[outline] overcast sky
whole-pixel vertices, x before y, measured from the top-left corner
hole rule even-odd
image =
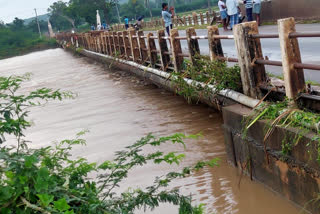
[[[47,13],[47,9],[52,3],[58,1],[56,0],[0,0],[0,20],[1,20],[7,23],[12,21],[15,17],[21,18],[23,19],[33,17],[35,16],[34,9],[35,8],[37,8],[38,14],[39,15],[41,15]],[[66,1],[68,0],[63,0]]]

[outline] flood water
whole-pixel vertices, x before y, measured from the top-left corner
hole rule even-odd
[[[100,64],[85,58],[75,57],[59,48],[30,54],[0,61],[0,75],[21,75],[28,72],[33,73],[32,80],[24,85],[24,90],[28,91],[43,87],[49,87],[57,89],[70,90],[78,94],[76,99],[59,102],[52,102],[45,106],[34,109],[30,115],[35,124],[27,133],[27,137],[36,147],[48,145],[53,141],[72,137],[78,132],[85,129],[91,130],[85,137],[87,141],[87,146],[75,148],[74,156],[84,156],[91,161],[100,162],[113,158],[114,152],[119,150],[151,132],[157,136],[164,136],[179,132],[190,134],[202,133],[203,137],[199,139],[187,141],[186,158],[182,166],[170,166],[166,165],[156,166],[150,164],[143,168],[137,168],[131,174],[128,182],[123,185],[122,190],[129,186],[136,187],[142,187],[147,184],[151,184],[155,176],[180,169],[184,166],[193,164],[200,160],[207,160],[217,157],[221,158],[220,166],[212,169],[207,168],[200,172],[187,178],[178,180],[174,185],[179,187],[183,193],[192,193],[196,204],[202,203],[206,204],[207,213],[268,214],[272,213],[291,214],[299,213],[300,209],[261,184],[243,177],[240,186],[238,186],[240,175],[238,170],[227,164],[224,146],[224,141],[221,115],[208,107],[200,105],[189,105],[181,98],[120,71],[112,71]],[[164,205],[158,209],[146,213],[161,213],[172,214],[177,213],[177,207]],[[183,151],[183,148],[174,145],[169,145],[161,148],[166,151]]]

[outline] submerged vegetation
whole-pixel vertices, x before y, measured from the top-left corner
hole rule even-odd
[[[77,213],[132,214],[138,209],[151,210],[157,207],[162,203],[170,203],[179,207],[179,214],[202,214],[204,209],[203,205],[192,206],[191,196],[180,194],[178,188],[169,189],[168,185],[174,180],[185,177],[207,166],[212,167],[218,165],[218,159],[199,162],[192,167],[186,167],[179,171],[172,172],[160,177],[156,177],[154,183],[145,188],[135,189],[131,188],[126,191],[119,193],[118,186],[127,179],[129,171],[137,167],[141,167],[148,163],[161,164],[179,164],[186,155],[182,153],[171,152],[165,153],[154,148],[149,154],[143,148],[148,147],[157,147],[170,142],[185,147],[184,138],[197,138],[198,135],[187,136],[183,134],[175,134],[170,136],[158,138],[150,134],[142,138],[132,145],[127,147],[123,151],[116,152],[114,160],[108,160],[100,164],[88,162],[85,158],[75,159],[71,156],[72,147],[76,145],[85,145],[86,141],[82,137],[86,131],[77,134],[76,139],[67,139],[46,147],[35,149],[29,149],[30,142],[25,139],[24,131],[32,125],[28,119],[29,107],[42,105],[51,100],[69,98],[75,98],[71,92],[43,88],[30,92],[24,92],[20,90],[23,82],[29,79],[29,75],[23,76],[0,77],[0,94],[1,98],[0,109],[0,133],[1,137],[0,148],[0,213],[61,213],[68,214]],[[16,136],[16,142],[14,146],[4,146],[6,136]],[[98,175],[92,180],[92,175]]]

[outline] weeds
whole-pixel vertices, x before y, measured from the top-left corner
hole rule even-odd
[[[243,136],[246,137],[248,131],[257,121],[262,120],[267,121],[265,136],[263,140],[265,147],[265,153],[267,148],[266,142],[271,135],[274,131],[276,127],[285,128],[293,127],[298,131],[293,138],[289,138],[288,136],[284,136],[282,143],[282,155],[290,155],[291,151],[294,146],[298,145],[304,135],[310,132],[314,133],[314,137],[307,145],[310,154],[310,147],[313,142],[317,143],[318,155],[317,160],[320,165],[320,132],[319,128],[320,120],[320,114],[319,114],[305,110],[301,110],[297,108],[292,108],[290,100],[285,100],[285,101],[274,103],[264,103],[259,106],[253,110],[252,114],[247,117],[243,122],[244,123]]]
[[[174,73],[174,82],[177,86],[176,91],[179,95],[184,96],[188,102],[199,99],[199,97],[208,95],[211,90],[207,85],[214,85],[215,89],[214,94],[218,94],[222,90],[227,89],[231,89],[237,91],[242,91],[242,86],[240,74],[240,69],[237,65],[232,67],[228,67],[226,63],[222,61],[212,61],[206,57],[199,56],[193,65],[189,61],[185,62],[186,66],[186,70],[182,73]],[[205,86],[194,83],[190,85],[183,79],[186,78],[205,84]]]

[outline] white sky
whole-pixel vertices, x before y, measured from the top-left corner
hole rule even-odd
[[[58,0],[0,0],[0,20],[4,21],[6,23],[10,23],[16,17],[23,19],[33,17],[35,16],[34,9],[35,8],[37,8],[38,15],[41,15],[47,13],[47,8],[53,3],[57,1]],[[66,1],[68,0],[63,0]]]

